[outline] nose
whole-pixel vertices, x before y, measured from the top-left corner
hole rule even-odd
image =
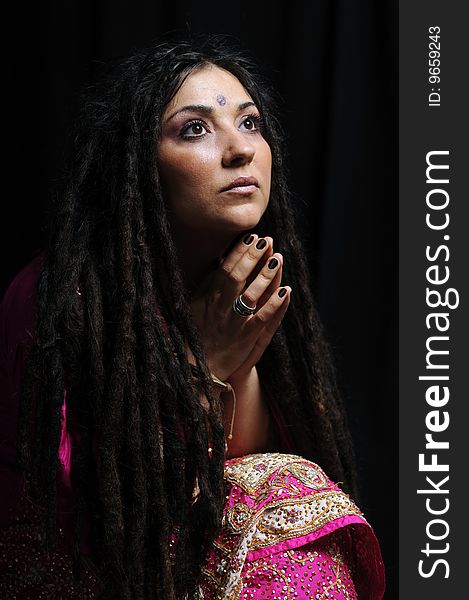
[[[255,148],[252,141],[248,139],[246,134],[237,130],[226,136],[225,146],[223,150],[222,159],[222,163],[224,167],[233,167],[242,166],[246,164],[250,164],[254,157],[255,153]]]

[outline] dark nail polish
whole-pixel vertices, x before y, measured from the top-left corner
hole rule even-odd
[[[254,239],[254,236],[252,234],[248,234],[244,237],[243,242],[247,245],[251,244]]]
[[[268,264],[268,268],[271,269],[272,269],[276,268],[278,264],[278,260],[276,258],[272,258],[269,262]]]
[[[284,297],[287,292],[287,289],[285,288],[281,288],[278,293],[279,297]]]
[[[256,247],[258,249],[262,249],[267,245],[267,241],[265,239],[261,239],[257,242]]]

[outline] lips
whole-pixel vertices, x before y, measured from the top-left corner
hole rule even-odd
[[[246,191],[254,191],[254,189],[259,187],[258,180],[254,177],[240,177],[231,182],[230,184],[221,190],[222,192],[227,191],[238,191],[242,192]]]

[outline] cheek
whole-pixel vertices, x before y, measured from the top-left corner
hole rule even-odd
[[[158,155],[158,165],[160,176],[167,194],[172,197],[190,194],[192,197],[204,188],[206,188],[210,180],[210,174],[214,171],[215,153],[212,148],[202,147],[195,149],[186,149],[176,150],[172,149],[168,153],[163,146]]]
[[[272,156],[270,147],[266,141],[264,141],[258,152],[259,160],[259,167],[261,170],[265,180],[265,183],[268,185],[270,191],[271,174],[272,168]]]
[[[272,155],[270,147],[266,141],[265,140],[264,147],[264,152],[263,152],[265,168],[268,173],[270,178],[272,163]]]

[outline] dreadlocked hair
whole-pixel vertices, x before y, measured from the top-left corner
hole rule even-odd
[[[77,482],[75,559],[79,572],[79,547],[87,522],[97,564],[107,577],[105,586],[108,597],[128,599],[181,598],[194,589],[205,550],[221,521],[224,498],[223,472],[225,445],[221,406],[214,396],[200,338],[192,319],[188,299],[171,234],[157,166],[157,149],[162,111],[191,72],[208,64],[222,67],[237,77],[262,113],[262,132],[272,151],[272,188],[269,206],[255,232],[271,235],[285,258],[285,279],[294,291],[288,312],[257,367],[268,397],[283,415],[295,451],[317,462],[352,492],[354,488],[352,448],[327,349],[313,303],[304,255],[297,237],[282,157],[282,137],[272,93],[249,60],[220,35],[184,41],[166,41],[133,55],[115,67],[103,82],[88,90],[80,113],[64,189],[55,204],[39,287],[37,329],[26,367],[19,420],[18,455],[34,496],[43,500],[49,543],[54,544],[56,532],[56,480],[64,398],[80,439],[71,459]],[[209,405],[202,408],[199,389],[194,383],[186,354],[189,347],[203,376],[200,383]],[[201,490],[197,502],[190,502],[196,479]],[[172,557],[169,541],[175,533],[178,541]]]

